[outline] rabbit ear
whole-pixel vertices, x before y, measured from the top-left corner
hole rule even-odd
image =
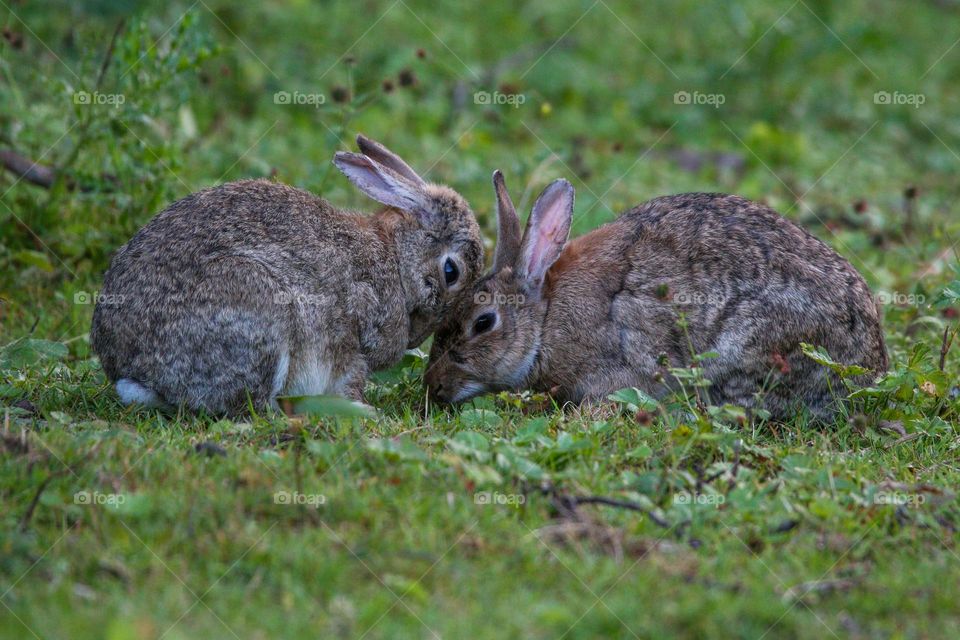
[[[519,278],[525,282],[532,293],[538,295],[542,286],[545,274],[559,257],[566,243],[571,225],[575,194],[573,186],[565,180],[561,179],[553,182],[542,192],[534,205],[525,230],[515,270]]]
[[[353,184],[368,196],[383,204],[413,213],[420,217],[430,212],[429,199],[419,185],[414,183],[385,166],[364,155],[346,152],[336,152],[334,160],[335,165],[350,179]]]
[[[416,185],[421,186],[426,183],[417,173],[398,156],[381,144],[358,133],[357,142],[360,152],[382,165],[391,169],[401,176],[409,180]]]
[[[520,247],[520,224],[512,201],[507,191],[503,175],[498,169],[493,175],[493,182],[496,194],[498,231],[495,255],[492,269],[492,273],[496,273],[504,268],[515,264]]]

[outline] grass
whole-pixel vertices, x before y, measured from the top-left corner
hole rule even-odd
[[[960,54],[952,47],[960,11],[954,3],[832,2],[560,2],[544,5],[401,2],[241,5],[230,3],[55,3],[56,11],[29,2],[0,7],[0,146],[56,168],[59,178],[48,190],[0,173],[0,427],[0,637],[141,638],[240,637],[624,637],[951,637],[960,633],[960,610],[951,587],[960,579],[956,499],[960,360],[955,347],[941,360],[942,338],[956,325],[959,131],[955,118]],[[547,181],[565,176],[578,190],[573,233],[583,233],[650,196],[687,191],[726,191],[766,201],[829,243],[861,270],[883,304],[891,370],[829,428],[745,421],[734,407],[701,407],[680,396],[653,407],[629,390],[603,405],[563,409],[531,394],[502,394],[453,411],[424,406],[421,353],[373,379],[368,391],[375,418],[254,416],[243,422],[124,409],[88,349],[91,301],[113,251],[168,202],[205,186],[241,177],[270,176],[320,193],[336,204],[372,208],[330,169],[330,157],[358,131],[384,141],[432,179],[454,185],[473,205],[488,238],[493,238],[491,171],[502,168],[523,212]],[[592,497],[621,504],[575,504]],[[696,383],[695,369],[675,372]]]

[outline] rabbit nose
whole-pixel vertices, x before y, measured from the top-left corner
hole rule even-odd
[[[423,378],[424,385],[428,388],[429,392],[433,393],[437,387],[443,387],[444,368],[446,368],[442,361],[442,358],[435,357],[431,354],[426,367]]]
[[[426,388],[428,398],[432,401],[437,399],[437,395],[442,387],[442,382],[438,377],[433,367],[428,367],[424,375],[423,383]]]
[[[442,404],[448,404],[450,400],[450,395],[449,390],[442,381],[434,380],[427,383],[427,394],[430,401]]]
[[[445,378],[443,373],[439,371],[429,371],[425,377],[424,381],[427,388],[428,399],[432,402],[443,404],[449,404],[452,398],[453,390],[451,386]]]

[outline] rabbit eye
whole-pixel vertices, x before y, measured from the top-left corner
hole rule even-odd
[[[443,267],[443,271],[446,284],[449,286],[455,283],[459,276],[459,270],[455,262],[451,258],[447,258],[444,263]]]
[[[479,334],[489,330],[493,327],[496,321],[496,313],[484,313],[475,320],[473,328],[475,334]]]

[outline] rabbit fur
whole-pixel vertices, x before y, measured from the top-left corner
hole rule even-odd
[[[523,235],[501,173],[493,174],[498,208],[498,242],[493,269],[464,294],[434,340],[425,381],[433,398],[454,404],[489,391],[528,389],[551,392],[560,401],[599,399],[620,388],[635,387],[660,398],[678,386],[669,368],[691,366],[694,354],[717,352],[700,364],[712,384],[705,390],[711,403],[765,408],[777,419],[806,408],[814,418],[829,418],[836,409],[835,399],[842,386],[836,376],[801,353],[800,342],[823,346],[835,360],[885,372],[887,359],[877,305],[864,279],[849,263],[821,241],[766,206],[733,195],[697,193],[659,197],[639,205],[592,232],[567,242],[574,202],[574,188],[563,179],[550,184],[536,202]],[[856,381],[867,384],[870,373]]]
[[[368,373],[396,364],[407,348],[415,347],[437,328],[455,294],[481,275],[483,256],[479,228],[466,201],[450,188],[425,182],[403,160],[373,140],[358,136],[359,153],[338,152],[333,162],[361,191],[388,207],[372,215],[343,210],[306,191],[266,180],[242,180],[191,194],[159,213],[116,253],[105,276],[93,318],[91,341],[104,370],[124,403],[187,408],[221,415],[274,406],[278,395],[340,394],[361,401]],[[457,277],[449,283],[451,261]]]

